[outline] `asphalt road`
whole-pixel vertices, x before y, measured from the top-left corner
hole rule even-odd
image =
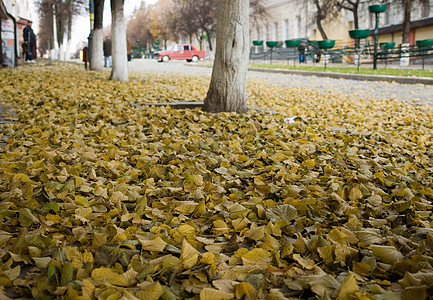
[[[327,92],[331,91],[344,93],[350,98],[361,98],[381,100],[390,99],[396,99],[413,103],[433,105],[433,85],[411,84],[402,84],[377,81],[366,81],[320,77],[275,73],[249,71],[248,78],[264,80],[286,87],[299,87],[311,89],[316,89],[322,92]],[[155,60],[141,59],[134,59],[129,64],[129,70],[132,72],[165,72],[170,73],[193,74],[206,76],[210,76],[212,71],[212,67],[205,67],[202,61],[196,64],[183,61],[170,61],[166,63],[159,63]]]

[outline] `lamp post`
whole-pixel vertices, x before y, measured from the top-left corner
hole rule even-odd
[[[369,6],[369,10],[371,13],[375,13],[376,22],[375,23],[375,39],[374,48],[373,65],[373,69],[376,70],[377,68],[377,51],[378,45],[379,25],[379,15],[381,12],[385,12],[387,8],[387,6],[386,4],[382,4],[380,5],[371,5]]]
[[[360,65],[360,54],[361,56],[360,49],[360,40],[368,37],[370,33],[370,30],[368,29],[360,30],[362,29],[356,29],[354,30],[350,30],[349,32],[349,36],[354,39],[355,39],[355,56],[354,61],[358,71],[359,71]]]

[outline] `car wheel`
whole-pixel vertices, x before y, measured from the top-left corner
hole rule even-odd
[[[197,62],[199,59],[199,57],[197,56],[193,56],[192,58],[192,62]]]
[[[192,59],[186,59],[187,62],[192,62]]]
[[[169,56],[165,55],[164,57],[163,55],[162,61],[164,62],[168,62],[170,60]]]

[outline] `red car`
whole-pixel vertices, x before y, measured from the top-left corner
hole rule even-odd
[[[205,51],[200,50],[196,50],[195,47],[189,44],[175,44],[168,47],[167,50],[155,52],[155,56],[158,62],[167,62],[175,59],[180,60],[184,59],[188,62],[196,62],[200,59],[203,59],[205,56]]]

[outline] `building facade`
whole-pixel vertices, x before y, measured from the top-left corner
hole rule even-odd
[[[251,40],[276,41],[283,41],[291,39],[323,40],[317,27],[314,17],[316,10],[313,1],[303,0],[265,0],[264,3],[267,9],[269,17],[258,22],[251,22],[250,35]],[[380,13],[380,19],[379,42],[395,42],[397,46],[401,44],[402,40],[403,26],[403,9],[400,1],[396,0],[392,0],[387,2],[388,7],[385,13]],[[411,21],[410,44],[414,44],[418,40],[433,39],[433,0],[430,0],[423,4],[414,4],[411,11]],[[336,16],[329,17],[322,22],[323,27],[329,39],[336,40],[336,45],[353,43],[348,31],[354,29],[354,21],[352,12],[344,9],[340,8]],[[359,16],[359,29],[373,29],[375,25],[375,15],[369,12],[368,6],[376,3],[370,2],[368,3],[362,2],[358,10]]]
[[[32,14],[30,4],[30,0],[0,0],[0,23],[1,27],[0,31],[1,49],[1,57],[0,55],[1,64],[5,66],[15,66],[18,58],[22,56],[20,48],[23,42],[23,37],[22,35],[23,29],[32,18]]]

